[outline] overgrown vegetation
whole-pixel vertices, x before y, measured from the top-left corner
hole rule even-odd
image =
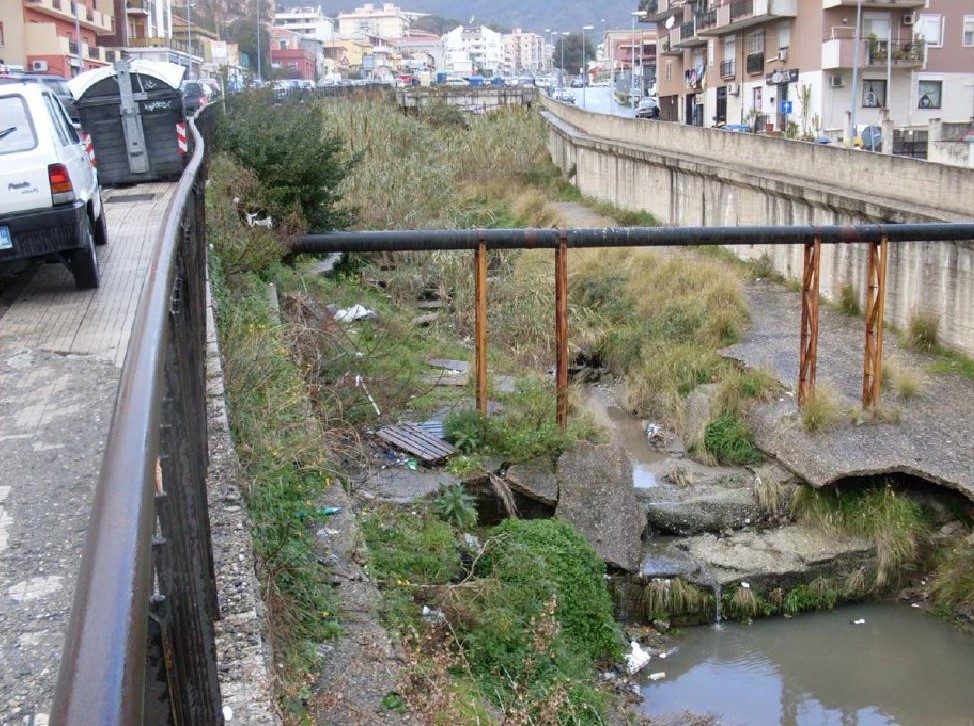
[[[840,288],[837,303],[840,310],[847,315],[855,317],[860,315],[861,311],[858,294],[854,286],[851,282],[844,282]]]
[[[605,566],[568,523],[557,520],[507,520],[490,532],[469,566],[464,565],[463,549],[454,530],[429,514],[404,513],[382,508],[362,521],[373,575],[382,585],[388,625],[405,636],[429,629],[420,618],[420,604],[434,601],[445,618],[439,643],[448,649],[449,669],[439,676],[474,688],[476,695],[503,709],[506,714],[540,722],[601,723],[608,696],[590,685],[596,664],[608,663],[620,654],[620,642],[604,580]]]
[[[831,387],[823,383],[819,383],[806,400],[801,410],[801,420],[803,428],[809,433],[819,433],[829,431],[837,425],[842,416],[842,412],[837,394]]]
[[[705,434],[705,446],[707,451],[715,456],[720,463],[742,466],[763,462],[763,456],[752,442],[750,432],[745,423],[735,414],[727,412],[708,424]]]
[[[869,538],[876,544],[878,562],[874,584],[877,589],[895,585],[920,562],[929,533],[929,520],[916,500],[897,492],[888,484],[864,489],[815,488],[807,485],[799,487],[792,501],[792,513],[799,522],[831,532]]]
[[[937,606],[945,613],[960,609],[974,615],[974,542],[969,540],[954,542],[952,546],[941,552],[931,583],[930,594]]]
[[[912,313],[909,320],[905,338],[908,347],[921,352],[932,352],[937,348],[939,325],[939,318],[934,314],[918,310]]]
[[[714,613],[714,598],[712,594],[679,578],[654,578],[644,585],[642,596],[642,604],[646,618],[650,620],[661,617],[708,620]]]
[[[884,387],[892,391],[899,400],[910,400],[920,395],[926,384],[926,379],[922,372],[914,368],[900,359],[892,358],[884,361],[883,368],[883,381]]]

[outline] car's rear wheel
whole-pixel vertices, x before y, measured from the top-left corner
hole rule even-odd
[[[99,275],[97,255],[95,248],[95,238],[93,234],[89,217],[84,214],[79,229],[79,238],[83,245],[79,248],[71,251],[68,255],[68,265],[74,279],[76,288],[80,290],[94,289],[99,286]]]

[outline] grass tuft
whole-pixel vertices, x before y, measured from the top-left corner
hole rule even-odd
[[[939,318],[935,314],[917,310],[910,315],[906,335],[906,344],[912,349],[923,352],[932,352],[937,349],[939,325]]]
[[[644,586],[642,597],[644,613],[648,619],[663,617],[696,617],[709,615],[714,603],[713,596],[700,588],[679,578],[670,579],[654,578]]]
[[[840,311],[849,316],[855,317],[860,315],[861,311],[858,294],[854,286],[851,282],[844,282],[840,288],[837,303]]]
[[[761,611],[761,607],[757,596],[751,587],[745,587],[742,583],[736,589],[732,595],[728,603],[729,610],[734,616],[743,620],[751,619],[757,616]]]
[[[806,401],[801,410],[801,419],[804,430],[809,433],[819,433],[829,431],[837,425],[841,417],[841,411],[837,395],[832,388],[824,384],[819,384]]]
[[[776,517],[782,514],[785,509],[785,495],[784,486],[779,482],[757,476],[755,478],[754,494],[759,507],[771,517]]]
[[[733,413],[725,413],[707,425],[705,436],[705,446],[707,451],[717,458],[720,463],[740,466],[761,463],[764,458],[760,451],[755,447],[751,439],[750,431],[744,422]]]
[[[883,385],[892,390],[898,399],[907,400],[915,398],[921,394],[926,384],[927,380],[923,373],[898,359],[893,358],[883,362]]]
[[[946,612],[955,608],[963,608],[969,611],[974,610],[974,543],[969,541],[959,543],[942,554],[935,571],[930,588],[931,595],[935,603]]]

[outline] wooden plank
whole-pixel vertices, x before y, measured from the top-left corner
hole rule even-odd
[[[377,433],[380,438],[396,447],[416,456],[425,462],[435,462],[455,453],[455,448],[449,443],[430,435],[420,427],[410,423],[404,423],[382,427]]]

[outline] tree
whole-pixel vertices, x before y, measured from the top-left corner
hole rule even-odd
[[[588,38],[585,43],[585,59],[582,58],[582,34],[571,34],[567,36],[559,36],[554,48],[553,62],[558,67],[562,67],[562,48],[564,48],[564,65],[563,70],[570,74],[577,74],[585,61],[595,59],[595,42]]]
[[[227,27],[224,38],[230,43],[236,43],[241,54],[246,54],[250,60],[251,68],[256,73],[257,63],[256,51],[257,47],[255,20],[251,17],[244,17],[236,20]],[[268,58],[270,39],[266,24],[262,24],[261,29],[260,47],[261,57],[260,65],[265,77],[269,72],[271,68]]]

